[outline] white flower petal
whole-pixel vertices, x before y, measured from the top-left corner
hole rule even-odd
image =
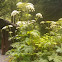
[[[31,12],[35,11],[34,5],[29,3],[28,4],[26,7],[26,9],[27,9]]]
[[[20,25],[21,23],[21,21],[19,21],[15,24]]]
[[[36,16],[36,17],[43,18],[42,14],[41,13],[37,13]]]
[[[19,14],[19,11],[15,10],[11,13],[11,16],[16,16],[14,15]]]
[[[18,2],[16,5],[18,6],[24,3],[21,2]]]

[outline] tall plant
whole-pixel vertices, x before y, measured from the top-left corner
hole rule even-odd
[[[59,38],[55,37],[59,35],[56,35],[57,33],[56,29],[57,31],[58,29],[57,28],[61,26],[59,22],[59,24],[55,24],[57,23],[53,21],[49,22],[51,21],[45,21],[47,22],[43,21],[40,23],[43,24],[48,23],[48,27],[44,28],[47,29],[48,29],[52,31],[53,33],[55,30],[55,33],[54,35],[51,35],[51,33],[47,33],[42,36],[40,36],[40,32],[38,30],[39,26],[38,28],[36,21],[37,22],[39,18],[43,18],[41,13],[37,13],[34,19],[31,19],[32,15],[31,16],[31,12],[34,12],[35,10],[34,5],[31,3],[27,3],[19,2],[16,4],[18,9],[13,11],[11,14],[12,18],[13,16],[13,22],[14,20],[17,25],[18,25],[18,26],[15,31],[15,33],[16,35],[12,37],[10,37],[10,39],[14,39],[15,41],[16,42],[11,45],[12,47],[13,48],[6,53],[9,54],[12,56],[11,61],[12,62],[62,62],[62,58],[61,60],[62,56],[62,49],[61,51],[62,47],[62,43],[61,45],[62,42],[59,43],[60,40],[57,41],[57,39]],[[15,21],[17,20],[18,20],[20,21]],[[60,37],[61,41],[62,41],[62,40]],[[16,19],[17,18],[19,19]]]

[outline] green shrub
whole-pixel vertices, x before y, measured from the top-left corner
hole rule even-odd
[[[11,55],[13,58],[11,62],[62,62],[62,59],[61,58],[62,58],[62,33],[61,33],[61,30],[62,30],[62,24],[60,23],[60,20],[56,22],[53,21],[42,21],[42,22],[40,22],[40,23],[42,27],[45,26],[45,28],[44,28],[46,30],[47,29],[49,33],[46,33],[42,35],[40,34],[40,32],[39,32],[39,25],[37,24],[37,22],[39,18],[43,18],[42,15],[39,13],[36,14],[36,17],[34,18],[35,20],[29,20],[29,18],[26,19],[25,22],[23,18],[23,13],[22,12],[21,19],[20,19],[21,21],[19,21],[16,24],[19,25],[19,27],[16,27],[16,30],[15,30],[15,36],[9,38],[10,40],[15,40],[13,44],[10,45],[12,46],[12,49],[7,52],[7,54]],[[27,10],[25,10],[26,8],[25,7],[27,5],[27,3],[22,3],[22,2],[20,2],[21,6],[18,6],[19,9],[20,11],[19,12],[17,10],[16,11],[14,11],[11,13],[14,19],[16,16],[14,15],[19,14],[20,11],[22,11],[25,12],[25,14],[29,15],[27,13],[31,13],[28,11],[28,12],[26,12]],[[30,9],[30,8],[29,9],[31,11],[33,10],[33,8]],[[32,5],[31,3],[28,3]],[[41,33],[43,33],[43,31]],[[12,20],[15,21],[15,20]],[[23,5],[25,5],[23,6]],[[21,7],[19,8],[19,7]],[[21,8],[21,10],[20,9]],[[47,24],[47,26],[46,25]],[[32,9],[32,10],[31,9]],[[15,13],[14,12],[15,12]],[[28,19],[28,20],[27,20]],[[7,26],[6,26],[7,27]],[[4,29],[4,28],[3,29]],[[10,34],[11,34],[11,33]]]

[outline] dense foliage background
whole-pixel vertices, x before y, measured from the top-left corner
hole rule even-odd
[[[62,4],[62,0],[28,0],[30,1],[34,4],[36,8],[36,12],[38,12],[38,11],[42,13],[43,14],[44,20],[57,20],[62,17],[62,7],[61,9]]]
[[[57,20],[62,17],[62,7],[61,9],[62,4],[62,0],[0,0],[0,17],[3,17],[5,19],[10,19],[8,18],[12,19],[10,18],[10,14],[15,8],[16,10],[16,3],[20,1],[26,2],[30,2],[34,4],[36,9],[35,13],[39,11],[39,12],[43,14],[44,19],[42,20]],[[9,15],[9,16],[8,17],[8,15]]]
[[[11,25],[6,26],[2,28],[2,30],[6,30],[10,32],[9,33],[10,36],[8,40],[12,41],[11,47],[13,48],[6,53],[7,54],[11,55],[10,60],[8,61],[13,62],[62,62],[62,17],[61,19],[62,15],[62,9],[61,7],[62,3],[61,5],[62,1],[60,0],[38,0],[40,1],[36,0],[29,0],[31,1],[27,0],[26,1],[24,0],[2,0],[0,6],[1,4],[1,8],[0,11],[1,9],[0,15],[1,13],[0,17],[11,21],[15,24],[18,25],[15,30],[15,36],[12,36],[13,31],[12,33],[11,28],[13,28],[13,26]],[[28,3],[28,2],[32,2],[33,3]],[[56,20],[54,21],[53,21],[50,20]],[[51,21],[47,21],[48,20],[49,20]],[[34,6],[35,4],[35,8]],[[45,22],[44,20],[45,20],[46,20]]]

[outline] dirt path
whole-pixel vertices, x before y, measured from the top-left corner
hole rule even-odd
[[[9,59],[8,56],[4,55],[1,55],[1,49],[0,51],[0,62],[8,62]]]
[[[2,55],[0,55],[0,62],[8,62],[8,56]]]

